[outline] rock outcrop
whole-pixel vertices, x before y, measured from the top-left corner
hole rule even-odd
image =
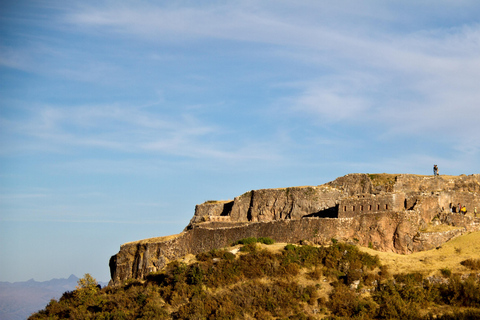
[[[111,284],[117,284],[130,278],[141,279],[149,273],[160,270],[170,261],[183,256],[226,246],[239,239],[247,237],[270,237],[279,242],[296,242],[305,240],[324,245],[330,243],[332,238],[375,248],[379,250],[405,254],[434,248],[456,236],[467,232],[480,230],[480,213],[478,218],[473,215],[474,208],[480,208],[480,175],[460,176],[425,176],[402,174],[350,174],[323,185],[275,189],[253,190],[228,201],[210,201],[196,206],[194,215],[189,224],[181,234],[165,237],[142,240],[122,245],[119,252],[110,259]],[[458,212],[458,204],[467,207],[467,215]]]

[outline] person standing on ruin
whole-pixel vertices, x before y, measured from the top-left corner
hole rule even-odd
[[[438,174],[438,166],[435,164],[433,168],[434,176],[437,176]]]

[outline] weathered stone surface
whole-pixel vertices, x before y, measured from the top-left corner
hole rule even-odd
[[[209,201],[203,204],[196,206],[195,214],[186,229],[187,230],[195,224],[208,221],[212,221],[211,216],[228,216],[232,222],[249,222],[268,221],[288,219],[299,219],[308,215],[315,216],[324,216],[329,217],[333,214],[331,211],[338,203],[338,199],[345,195],[344,191],[324,185],[325,186],[290,187],[292,188],[271,189],[253,190],[238,197],[231,201],[224,201],[216,203]],[[210,217],[208,220],[204,217]]]
[[[215,217],[227,217],[229,212],[230,212],[233,205],[233,201],[208,201],[200,205],[196,205],[195,210],[194,216],[191,220],[191,224],[205,222],[210,221],[212,216]]]
[[[194,216],[184,231],[180,235],[142,240],[122,245],[119,252],[110,259],[112,285],[130,278],[142,279],[149,273],[160,270],[170,261],[184,256],[226,246],[239,239],[249,237],[270,237],[276,241],[294,243],[302,241],[325,245],[331,243],[332,238],[342,241],[349,241],[380,250],[405,254],[433,248],[462,233],[480,230],[480,218],[456,213],[456,207],[460,202],[472,213],[474,207],[480,208],[480,175],[442,177],[410,175],[364,174],[350,174],[320,186],[297,187],[289,188],[254,190],[228,201],[210,201],[196,206]],[[453,230],[438,232],[421,232],[432,224],[454,226]]]

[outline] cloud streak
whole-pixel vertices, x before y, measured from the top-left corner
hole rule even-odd
[[[237,140],[227,144],[217,142],[226,131],[220,126],[207,124],[191,114],[183,113],[173,116],[148,107],[135,107],[127,105],[55,106],[35,106],[25,109],[26,117],[19,119],[0,118],[5,134],[23,136],[35,139],[36,143],[23,145],[24,151],[42,151],[62,153],[76,153],[79,148],[112,150],[128,154],[162,154],[190,158],[228,160],[270,160],[276,157],[274,149],[261,143]],[[4,153],[16,148],[22,148],[17,145],[5,148]]]
[[[462,107],[454,113],[472,123],[479,120],[478,112],[473,112],[472,105],[478,97],[475,85],[480,78],[480,25],[476,24],[451,28],[440,28],[433,23],[413,32],[392,32],[391,28],[382,32],[381,26],[399,22],[393,19],[395,6],[390,7],[369,1],[365,6],[356,6],[351,1],[349,10],[333,5],[313,9],[321,18],[306,13],[313,8],[311,3],[301,3],[300,9],[292,10],[288,16],[266,5],[247,2],[247,4],[227,4],[222,6],[204,7],[149,6],[137,8],[127,5],[111,7],[85,7],[80,11],[64,16],[65,22],[89,28],[99,27],[119,36],[133,34],[137,36],[163,40],[194,41],[199,38],[262,43],[279,46],[279,50],[284,47],[289,58],[297,58],[316,67],[328,67],[332,71],[325,75],[325,79],[311,79],[295,99],[294,108],[308,111],[321,117],[341,119],[356,118],[362,114],[368,114],[373,108],[385,110],[378,114],[401,117],[407,108],[416,108],[419,116],[409,119],[419,131],[424,123],[425,131],[432,130],[433,124],[428,118],[443,127],[451,119],[452,109],[456,109],[455,100],[462,98]],[[334,24],[334,19],[327,16],[329,11],[348,17],[354,15],[360,20],[373,16],[384,17],[352,29],[353,21],[340,26]],[[390,93],[383,100],[374,102],[369,96],[372,87]],[[367,80],[363,87],[352,90],[351,85],[357,75],[361,76],[357,81]],[[458,10],[457,6],[442,2],[445,9]],[[339,80],[330,85],[332,73]],[[398,92],[384,86],[398,86]],[[432,110],[443,116],[429,116]],[[396,101],[401,102],[405,107],[398,106]],[[284,9],[289,7],[288,3],[283,3]],[[378,11],[371,10],[378,5]],[[420,6],[419,10],[428,10]]]
[[[349,1],[347,6],[333,4],[320,6],[307,1],[294,6],[287,2],[275,7],[272,2],[247,2],[211,6],[189,5],[155,5],[147,3],[140,5],[106,3],[102,5],[84,3],[59,11],[54,22],[68,29],[70,33],[97,37],[101,34],[140,45],[151,43],[175,47],[196,46],[205,41],[211,41],[224,51],[226,41],[253,45],[253,50],[279,63],[285,62],[311,69],[300,79],[294,79],[294,84],[277,81],[276,86],[290,87],[292,92],[272,101],[294,116],[321,125],[365,127],[375,123],[378,137],[394,140],[397,135],[437,136],[455,143],[461,150],[478,150],[474,127],[480,120],[477,105],[479,95],[476,85],[480,78],[480,25],[476,23],[446,27],[435,22],[435,17],[444,17],[444,12],[418,5],[418,15],[411,17],[396,6],[369,1],[361,5]],[[281,136],[274,141],[259,137],[256,143],[234,140],[235,149],[220,142],[225,135],[225,128],[210,124],[186,111],[173,117],[126,105],[88,105],[81,107],[41,106],[34,122],[24,122],[21,131],[48,143],[49,148],[69,146],[110,149],[125,152],[150,152],[194,158],[265,160],[279,159]],[[82,81],[98,80],[105,74],[121,74],[127,71],[103,59],[89,60],[81,67],[57,67],[55,74]],[[4,65],[28,71],[33,59],[6,48],[3,60]],[[451,126],[452,119],[461,119],[464,129],[451,132],[442,129]],[[41,56],[48,52],[61,55],[44,43],[35,50]],[[175,55],[159,52],[144,54],[154,62],[159,55],[172,59]],[[441,2],[444,10],[460,11],[457,5]],[[399,28],[407,17],[417,29]],[[180,89],[189,86],[183,80],[167,86]],[[198,81],[199,85],[210,78],[203,76]],[[242,132],[242,128],[236,127],[233,131]],[[427,12],[428,19],[420,19]],[[12,124],[19,129],[23,124]],[[189,56],[185,63],[193,62]]]

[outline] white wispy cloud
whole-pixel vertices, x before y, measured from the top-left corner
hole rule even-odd
[[[387,43],[378,42],[373,46],[365,46],[364,50],[355,52],[350,58],[355,70],[337,67],[337,71],[342,77],[327,75],[322,79],[313,81],[306,86],[294,100],[295,110],[299,109],[325,120],[351,120],[347,123],[360,119],[377,124],[387,135],[418,135],[437,136],[441,139],[449,139],[478,149],[480,145],[478,141],[472,141],[471,137],[479,137],[474,128],[480,120],[478,103],[480,95],[476,85],[480,79],[480,48],[479,25],[453,30],[436,30],[432,33],[398,36]]]
[[[48,217],[44,218],[16,218],[7,218],[1,219],[1,221],[8,222],[56,222],[72,224],[118,224],[141,225],[159,224],[164,225],[178,225],[183,226],[186,222],[183,220],[173,220],[169,219],[161,220],[146,220],[136,219],[128,220],[112,219],[108,220],[102,219],[57,219]]]
[[[44,198],[49,196],[48,194],[42,193],[17,193],[13,194],[0,194],[0,202],[7,200],[12,200],[27,199]]]
[[[5,134],[33,138],[35,142],[21,146],[11,141],[14,146],[6,147],[3,153],[24,148],[24,151],[68,153],[75,152],[78,148],[99,149],[118,151],[128,154],[159,154],[201,159],[238,161],[247,160],[271,160],[278,157],[275,148],[265,143],[255,141],[233,140],[228,143],[220,141],[227,130],[218,125],[207,124],[196,117],[191,113],[180,113],[176,115],[168,115],[155,109],[159,108],[137,107],[126,105],[98,105],[64,106],[43,105],[29,107],[24,110],[28,116],[20,119],[8,119],[0,116],[0,122],[4,125],[3,130]],[[103,165],[99,163],[87,166],[88,160],[83,159],[79,165],[79,171],[82,166],[90,168],[103,168],[107,171],[112,168],[123,167],[121,160]]]

